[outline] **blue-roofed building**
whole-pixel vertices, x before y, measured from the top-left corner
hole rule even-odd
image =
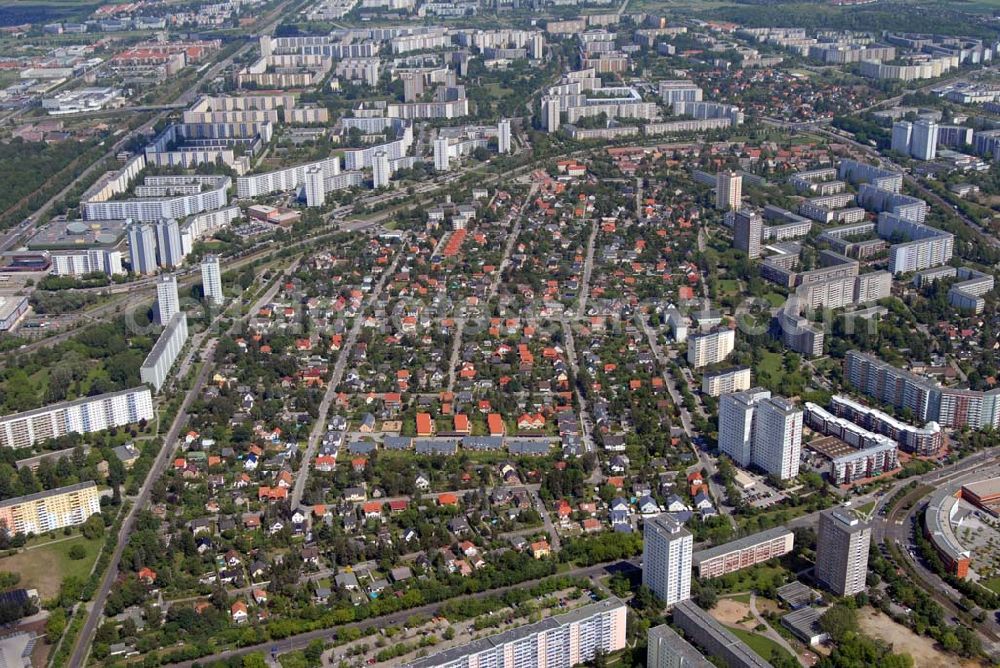
[[[503,437],[479,436],[465,436],[461,442],[463,449],[475,451],[497,451],[503,448]]]
[[[418,454],[431,455],[455,455],[457,452],[458,443],[457,439],[440,439],[421,439],[413,441],[415,450]]]
[[[412,449],[413,441],[412,437],[394,436],[386,436],[383,441],[383,445],[386,450],[399,451]]]
[[[348,447],[350,454],[355,455],[369,455],[376,451],[376,443],[369,441],[355,441],[350,443]]]
[[[551,448],[549,441],[536,439],[508,439],[507,446],[510,454],[521,456],[544,456],[548,454]]]

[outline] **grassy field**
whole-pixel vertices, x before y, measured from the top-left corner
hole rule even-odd
[[[762,359],[759,365],[759,369],[775,375],[779,375],[783,372],[784,366],[782,357],[779,353],[769,352],[762,352]]]
[[[737,294],[740,289],[739,281],[735,279],[723,279],[719,281],[719,290],[723,293],[729,295]]]
[[[1000,594],[1000,576],[996,576],[983,581],[982,580],[982,585],[996,593]]]
[[[73,576],[84,579],[88,576],[101,548],[101,540],[87,540],[81,534],[62,540],[56,540],[44,545],[25,550],[15,555],[0,559],[0,570],[21,574],[20,584],[25,587],[38,589],[41,600],[49,599],[57,594],[63,578]],[[82,545],[86,551],[85,559],[74,560],[69,557],[69,550],[76,545]]]
[[[782,306],[785,302],[787,298],[785,296],[778,293],[769,292],[763,296],[772,307],[778,307]]]
[[[876,502],[874,500],[856,508],[857,511],[861,513],[866,515],[870,513],[874,509]]]
[[[0,26],[17,25],[21,23],[36,22],[69,20],[73,19],[78,20],[83,19],[99,6],[99,3],[90,3],[73,0],[0,0]]]
[[[728,627],[731,632],[750,647],[753,651],[766,660],[770,661],[774,653],[780,655],[789,660],[795,659],[782,647],[776,642],[766,637],[759,634],[734,627]]]

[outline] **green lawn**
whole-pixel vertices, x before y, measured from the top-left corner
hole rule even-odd
[[[750,647],[753,651],[766,660],[770,661],[775,652],[787,659],[794,661],[794,658],[782,647],[776,642],[762,635],[734,627],[726,627],[736,636]]]
[[[749,603],[749,596],[747,592],[764,589],[775,583],[783,584],[785,572],[781,565],[759,564],[752,567],[720,577],[714,581],[714,586],[721,597],[731,593],[738,594],[734,599]]]
[[[993,591],[998,594],[1000,594],[1000,576],[996,576],[983,581],[982,583],[985,587]]]
[[[66,577],[74,576],[82,580],[87,578],[101,548],[102,540],[88,540],[79,534],[63,540],[58,539],[63,537],[57,532],[57,538],[48,544],[23,551],[17,554],[0,559],[0,570],[21,574],[21,586],[38,589],[41,600],[57,595],[62,580]],[[86,555],[83,559],[75,560],[69,558],[69,550],[76,545],[82,545],[86,551]]]
[[[874,508],[877,502],[873,500],[863,505],[856,508],[856,511],[864,515],[869,514]]]
[[[719,288],[722,293],[729,295],[736,294],[740,291],[739,281],[735,279],[723,279],[719,281]]]
[[[783,359],[781,354],[772,352],[763,352],[761,361],[758,366],[761,371],[767,372],[773,375],[781,375],[783,371],[784,367]]]
[[[772,307],[778,307],[782,306],[785,302],[787,298],[785,296],[778,293],[769,292],[763,296]]]

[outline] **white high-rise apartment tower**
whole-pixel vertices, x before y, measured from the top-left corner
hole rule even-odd
[[[133,224],[128,227],[129,258],[133,273],[142,275],[155,273],[157,269],[156,250],[156,236],[152,225],[142,224]]]
[[[935,159],[936,155],[938,135],[938,124],[930,120],[919,120],[913,124],[913,130],[911,148],[911,156],[915,159],[923,161],[927,161]]]
[[[692,534],[669,514],[660,514],[645,521],[644,529],[643,572],[642,582],[668,606],[690,598],[693,539]]]
[[[755,388],[750,390],[721,395],[719,403],[718,446],[721,453],[727,455],[739,466],[745,468],[751,465],[753,438],[753,420],[756,403],[770,397],[772,393],[761,388]]]
[[[907,121],[898,121],[893,124],[892,131],[891,149],[903,155],[909,156],[911,148],[913,124]]]
[[[433,143],[434,163],[434,167],[436,171],[447,171],[449,168],[449,148],[447,138],[436,138]]]
[[[754,440],[752,455],[752,462],[764,470],[782,480],[786,480],[798,476],[800,460],[803,412],[783,397],[772,397],[760,402],[755,411]]]
[[[501,119],[498,124],[498,153],[503,154],[507,154],[511,152],[511,130],[510,121],[507,119]]]
[[[742,208],[735,213],[734,218],[733,246],[744,252],[751,258],[756,258],[760,256],[763,230],[763,221],[760,215],[748,208]]]
[[[171,274],[163,274],[157,281],[157,322],[162,325],[166,325],[170,320],[172,316],[180,310],[178,289],[176,277]]]
[[[530,54],[531,58],[538,60],[542,58],[544,54],[544,45],[545,47],[544,39],[541,34],[535,34],[532,38],[530,44]]]
[[[756,466],[768,473],[784,480],[797,476],[799,469],[803,412],[783,397],[772,397],[770,392],[761,388],[753,388],[745,391],[721,395],[719,405],[718,444],[720,452],[728,456],[740,467]]]
[[[718,173],[716,177],[716,208],[720,210],[734,210],[739,209],[742,195],[742,177],[738,172],[726,170]]]
[[[159,266],[163,268],[173,268],[179,266],[183,261],[183,253],[178,222],[174,219],[165,218],[156,223],[157,248],[159,259]]]
[[[206,255],[201,262],[201,271],[204,296],[206,300],[215,305],[220,305],[224,303],[224,297],[221,278],[221,271],[220,260],[217,255]]]
[[[561,108],[559,98],[555,97],[545,97],[542,102],[542,116],[545,121],[545,129],[550,133],[558,131],[561,123]]]
[[[384,151],[380,151],[374,154],[372,163],[373,173],[373,189],[389,186],[391,173],[389,158],[388,154]]]
[[[849,509],[839,507],[824,512],[820,515],[817,542],[815,575],[818,581],[839,596],[851,596],[865,590],[871,530],[870,524],[864,522]]]
[[[313,166],[306,170],[305,177],[305,194],[307,207],[317,207],[325,205],[325,177],[323,169],[318,166]]]

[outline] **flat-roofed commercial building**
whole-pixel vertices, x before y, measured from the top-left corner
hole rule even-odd
[[[626,605],[619,599],[612,597],[579,608],[568,613],[547,618],[535,623],[509,630],[503,633],[449,649],[437,654],[406,664],[407,668],[481,668],[488,666],[495,668],[533,668],[539,666],[573,666],[590,661],[600,652],[605,654],[624,649],[626,641]]]
[[[789,553],[793,549],[794,535],[788,528],[776,527],[771,529],[738,539],[722,545],[698,552],[693,555],[692,562],[700,578],[713,578],[737,571]]]
[[[963,499],[976,506],[995,513],[1000,502],[1000,478],[989,479],[966,484],[961,489],[961,494]]]
[[[55,404],[40,408],[10,415],[0,418],[0,447],[26,447],[45,440],[59,437],[71,433],[89,433],[152,419],[153,413],[151,391],[144,386]]]
[[[83,523],[92,515],[100,512],[100,496],[96,485],[93,480],[48,491],[10,499],[0,502],[0,528],[8,534],[40,534]]]
[[[972,554],[960,543],[953,530],[952,523],[960,508],[960,501],[953,489],[946,488],[937,491],[931,496],[924,514],[924,533],[935,549],[948,571],[957,577],[962,579],[967,578]]]

